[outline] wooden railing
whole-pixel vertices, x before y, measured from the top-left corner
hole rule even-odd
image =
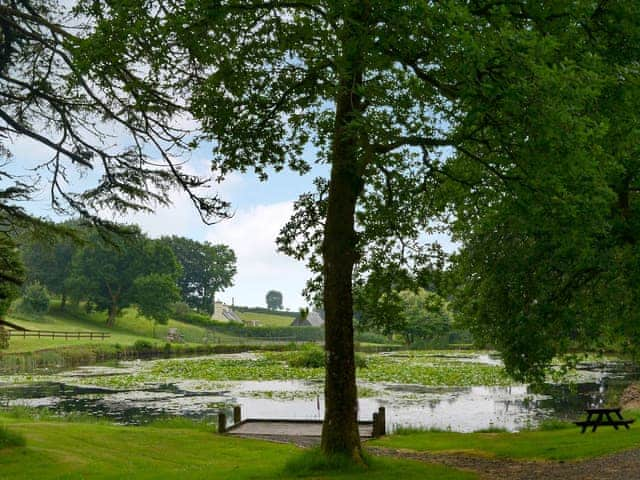
[[[26,331],[17,331],[8,330],[4,331],[12,338],[24,338],[28,337],[47,338],[81,339],[99,339],[103,340],[110,337],[111,333],[101,332],[90,332],[85,331],[79,332],[51,331],[42,330]]]

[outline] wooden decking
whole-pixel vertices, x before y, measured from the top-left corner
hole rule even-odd
[[[227,435],[249,436],[258,438],[279,437],[321,437],[322,425],[322,421],[292,420],[276,420],[254,419],[247,419],[227,429]],[[359,429],[360,437],[365,439],[373,437],[373,422],[359,422]]]
[[[236,405],[233,409],[233,425],[228,426],[226,413],[220,412],[218,416],[218,432],[230,435],[275,441],[295,443],[301,446],[308,446],[318,443],[321,437],[323,421],[319,420],[281,419],[254,419],[250,418],[242,420],[241,407]],[[378,412],[374,412],[372,421],[358,421],[359,436],[364,440],[385,435],[386,431],[386,415],[384,407],[380,407]]]

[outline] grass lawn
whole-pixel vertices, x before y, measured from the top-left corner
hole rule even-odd
[[[565,428],[525,431],[518,433],[463,433],[441,432],[421,432],[393,435],[374,441],[372,445],[419,451],[430,451],[455,452],[517,459],[560,460],[575,460],[603,455],[630,448],[640,448],[640,412],[623,412],[624,418],[636,418],[636,423],[632,424],[630,430],[621,429],[617,431],[610,427],[599,427],[595,433],[588,431],[584,434],[580,434],[580,428],[568,423]]]
[[[124,309],[118,317],[114,328],[109,328],[105,326],[106,312],[95,312],[88,314],[81,310],[76,310],[70,307],[65,311],[60,311],[58,306],[54,304],[48,314],[40,316],[19,312],[15,312],[7,316],[7,320],[32,330],[67,331],[93,331],[110,333],[110,338],[103,340],[72,340],[30,337],[22,338],[16,337],[11,340],[9,349],[2,352],[25,352],[67,346],[116,344],[125,345],[132,345],[138,340],[146,340],[163,345],[169,328],[177,328],[188,343],[201,343],[207,332],[205,328],[172,320],[166,325],[155,325],[155,332],[153,322],[139,315],[136,309],[132,308]],[[242,339],[216,333],[214,338],[221,342],[239,343]]]
[[[39,422],[0,418],[0,424],[5,423],[11,431],[26,437],[26,446],[0,448],[0,479],[137,479],[223,479],[227,480],[312,478],[317,479],[355,479],[380,480],[394,478],[405,480],[421,479],[458,480],[470,480],[478,477],[465,472],[411,461],[373,458],[368,469],[348,469],[308,472],[309,460],[313,455],[292,446],[254,440],[230,438],[211,433],[198,426],[176,426],[123,427],[99,423]]]
[[[245,322],[258,322],[258,326],[271,327],[286,327],[290,326],[294,319],[288,316],[267,314],[265,313],[243,312],[237,312],[241,319]]]

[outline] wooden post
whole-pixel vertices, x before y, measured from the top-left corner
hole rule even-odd
[[[235,405],[233,409],[233,417],[234,425],[240,423],[241,421],[241,408],[239,405]]]
[[[226,431],[226,425],[227,423],[226,414],[222,412],[221,411],[218,415],[218,433],[225,433]]]
[[[376,438],[380,436],[378,433],[378,413],[376,412],[373,413],[373,418],[372,435],[375,439]]]
[[[385,407],[379,407],[377,418],[379,426],[378,429],[379,436],[382,436],[386,435],[386,412]]]

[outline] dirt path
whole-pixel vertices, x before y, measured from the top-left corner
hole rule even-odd
[[[635,449],[583,461],[569,462],[520,461],[490,458],[460,454],[454,454],[419,452],[376,447],[368,447],[368,451],[375,455],[387,456],[410,459],[431,463],[445,465],[478,473],[481,479],[492,480],[549,480],[553,479],[570,480],[640,480],[640,449]]]

